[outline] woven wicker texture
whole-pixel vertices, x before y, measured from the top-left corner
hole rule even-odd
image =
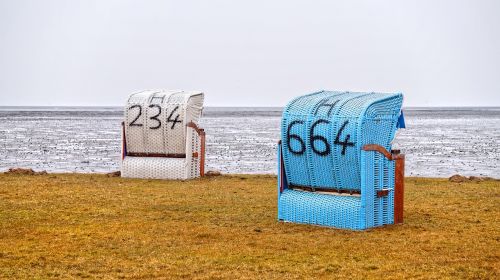
[[[200,92],[194,92],[154,90],[149,90],[132,94],[128,99],[125,109],[124,118],[124,136],[127,156],[124,157],[122,164],[122,176],[136,178],[181,179],[199,177],[199,158],[194,158],[193,153],[199,151],[200,144],[197,133],[191,128],[185,126],[190,122],[197,124],[202,112],[204,95]],[[172,156],[180,156],[186,155],[182,158],[172,158]],[[166,157],[157,157],[162,154]]]
[[[394,162],[388,160],[378,153],[361,151],[365,144],[378,144],[390,150],[402,104],[402,94],[365,93],[349,92],[321,91],[294,99],[285,108],[281,124],[282,134],[282,144],[279,150],[280,170],[280,184],[286,181],[285,185],[330,189],[340,191],[361,192],[361,195],[337,195],[300,191],[280,186],[280,193],[278,205],[278,215],[281,220],[353,229],[361,229],[393,223],[394,179]],[[376,198],[376,192],[383,189],[389,190],[389,195]]]

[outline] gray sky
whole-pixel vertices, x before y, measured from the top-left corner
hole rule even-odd
[[[130,92],[154,88],[200,90],[206,92],[206,106],[282,106],[295,96],[322,89],[359,91],[404,92],[406,106],[500,106],[500,1],[491,0],[447,1],[274,1],[262,0],[240,1],[135,1],[125,0],[45,1],[0,0],[0,105],[122,105]]]

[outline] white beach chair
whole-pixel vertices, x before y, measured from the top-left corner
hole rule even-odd
[[[129,95],[125,109],[123,126],[122,147],[122,159],[121,176],[131,178],[172,179],[189,179],[204,176],[205,146],[205,131],[197,126],[202,113],[204,96],[203,92],[167,91],[159,91],[149,90]]]

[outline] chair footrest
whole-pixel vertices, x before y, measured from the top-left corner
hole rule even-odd
[[[191,167],[189,162],[184,158],[172,158],[150,157],[138,157],[126,156],[122,162],[122,177],[129,178],[165,179],[189,179],[195,177],[193,175],[194,171],[190,170]],[[196,171],[196,168],[192,169]]]
[[[286,189],[280,195],[278,203],[278,219],[291,222],[320,225],[325,226],[348,229],[356,229],[360,230],[366,228],[361,206],[361,197],[357,196],[335,195]]]

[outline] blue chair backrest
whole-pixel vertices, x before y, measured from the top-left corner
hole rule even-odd
[[[403,97],[401,93],[394,94],[323,91],[294,98],[285,108],[281,124],[282,134],[282,149],[285,171],[289,185],[354,190],[360,190],[361,180],[361,148],[367,144],[378,144],[390,151],[401,111]]]

